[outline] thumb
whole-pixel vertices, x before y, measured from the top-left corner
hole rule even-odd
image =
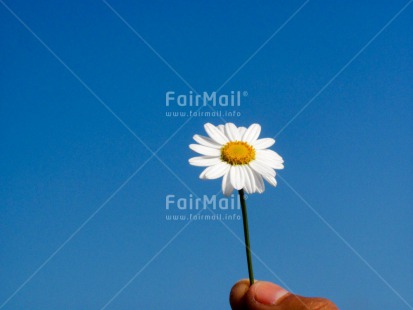
[[[255,282],[250,288],[249,280],[241,280],[233,286],[230,296],[230,302],[232,310],[338,310],[337,306],[326,298],[311,298],[298,296],[291,293],[279,286],[270,282],[259,281]]]

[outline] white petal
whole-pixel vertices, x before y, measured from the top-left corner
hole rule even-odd
[[[216,127],[219,129],[224,135],[225,133],[225,126],[221,124]]]
[[[263,160],[262,160],[257,157],[255,161],[262,165],[267,166],[273,169],[277,169],[279,170],[284,169],[284,165],[281,163],[273,161]]]
[[[264,139],[259,139],[257,140],[252,144],[254,148],[258,150],[262,150],[271,147],[275,142],[275,140],[271,138],[262,138]]]
[[[254,178],[256,186],[256,191],[261,194],[262,193],[265,191],[265,186],[261,175],[256,172],[253,171]]]
[[[232,123],[226,123],[225,126],[225,132],[227,137],[232,141],[238,141],[240,140],[240,136],[238,130],[238,128]]]
[[[256,141],[261,131],[261,126],[258,124],[252,124],[246,131],[243,136],[241,140],[247,142],[251,144]]]
[[[270,160],[271,160],[283,163],[284,162],[282,157],[279,154],[272,150],[264,149],[266,150],[258,150],[257,149],[256,154],[260,156],[265,157]]]
[[[189,145],[190,149],[191,149],[196,152],[203,155],[214,156],[220,156],[221,153],[219,149],[211,148],[209,147],[196,144],[191,144]]]
[[[276,181],[275,177],[271,177],[266,175],[262,175],[263,178],[270,184],[275,187],[277,185],[277,181]]]
[[[277,169],[283,169],[284,167],[283,163],[283,159],[275,152],[271,150],[257,150],[256,153],[256,160],[272,168]]]
[[[231,183],[230,180],[229,172],[225,173],[227,174],[224,174],[222,182],[222,190],[224,195],[226,196],[230,196],[232,193],[234,189],[234,188]]]
[[[246,131],[247,129],[246,127],[240,126],[242,127],[238,127],[238,131],[239,131],[240,138],[242,138],[242,137]]]
[[[275,171],[269,166],[259,161],[255,160],[251,162],[250,161],[249,165],[253,170],[262,175],[267,175],[273,177],[275,177]]]
[[[229,140],[228,139],[222,131],[213,125],[209,123],[206,123],[204,126],[205,130],[209,136],[210,137],[216,142],[219,144],[223,145],[229,142]]]
[[[230,167],[229,165],[223,162],[220,163],[209,167],[208,167],[202,171],[202,172],[199,177],[202,179],[214,179],[218,178],[222,176],[227,172],[229,171]]]
[[[230,173],[230,180],[233,187],[238,190],[242,189],[244,186],[244,173],[240,166],[231,166]]]
[[[207,168],[203,170],[199,176],[200,179],[207,179],[205,176],[205,175],[208,170],[209,169],[212,167],[207,167]]]
[[[242,166],[241,167],[243,168],[245,177],[245,189],[248,194],[251,194],[255,192],[256,188],[254,176],[252,171],[250,167],[246,165]]]
[[[208,156],[197,156],[199,157],[194,157],[189,159],[189,163],[194,166],[197,166],[206,167],[214,165],[220,163],[221,161],[220,157]]]
[[[219,148],[219,149],[223,146],[217,143],[213,140],[211,138],[199,135],[194,135],[193,138],[196,142],[202,145],[214,148]]]
[[[219,162],[221,163],[212,166],[208,168],[208,169],[205,173],[205,178],[208,179],[216,179],[221,177],[228,172],[231,166],[224,162]]]

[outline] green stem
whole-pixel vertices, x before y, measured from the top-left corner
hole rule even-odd
[[[243,189],[242,189],[238,191],[239,193],[241,205],[243,220],[244,235],[247,259],[248,268],[250,284],[251,286],[254,282],[254,279],[252,263],[250,244],[248,223],[247,210]]]

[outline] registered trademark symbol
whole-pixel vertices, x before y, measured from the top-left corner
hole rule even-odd
[[[246,97],[248,96],[248,92],[247,91],[243,91],[243,96]]]

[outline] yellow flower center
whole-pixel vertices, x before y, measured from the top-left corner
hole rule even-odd
[[[255,159],[255,149],[250,145],[245,142],[239,141],[231,141],[224,145],[221,149],[221,159],[226,162],[232,165],[244,165],[250,162]]]

